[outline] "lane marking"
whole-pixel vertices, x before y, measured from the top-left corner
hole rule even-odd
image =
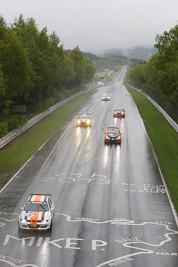
[[[6,263],[13,267],[40,267],[40,266],[33,264],[27,264],[17,265],[14,263],[4,259],[0,258],[0,262]]]

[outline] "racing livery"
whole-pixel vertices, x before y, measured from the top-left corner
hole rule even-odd
[[[92,122],[91,118],[91,114],[83,113],[85,114],[79,114],[78,118],[77,119],[77,123],[76,121],[77,126],[87,126],[85,127],[90,126],[91,127]]]
[[[121,134],[120,131],[118,127],[108,127],[107,131],[105,133],[105,143],[121,143],[121,136],[122,132]]]
[[[124,118],[125,116],[125,110],[122,108],[116,108],[114,111],[113,117],[120,117]]]
[[[30,194],[30,195],[26,203],[22,209],[21,207],[21,212],[19,216],[19,222],[18,220],[19,227],[20,229],[35,230],[47,230],[51,228],[52,228],[52,221],[54,214],[54,204],[51,198],[51,194]]]

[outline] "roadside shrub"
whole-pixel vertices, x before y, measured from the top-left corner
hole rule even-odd
[[[11,131],[18,128],[23,125],[27,122],[27,118],[24,116],[17,115],[13,115],[7,122],[8,126],[8,132],[12,132]]]
[[[43,105],[43,111],[46,110],[48,110],[49,106],[49,104],[48,100],[46,100]]]
[[[50,98],[47,99],[49,104],[49,107],[53,106],[55,103],[55,98],[50,97]]]
[[[0,138],[1,138],[6,135],[8,134],[8,126],[7,122],[1,122],[0,125]]]
[[[42,103],[38,103],[36,109],[37,114],[43,112],[43,107]]]

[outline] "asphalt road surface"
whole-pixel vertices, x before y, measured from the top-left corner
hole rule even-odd
[[[88,99],[44,145],[36,153],[17,174],[14,178],[0,194],[0,267],[93,267],[108,266],[137,267],[178,267],[178,231],[176,223],[162,178],[140,115],[132,98],[122,83],[126,70],[123,69],[113,85],[100,87],[96,93]],[[51,193],[55,206],[55,213],[52,231],[18,231],[18,215],[30,193]],[[108,126],[118,126],[123,135],[121,145],[104,145],[104,133]],[[76,127],[77,113],[91,112],[92,122],[92,127]],[[113,110],[117,107],[125,108],[126,114],[125,118],[113,118]],[[111,102],[103,102],[102,97],[105,92],[110,96]]]

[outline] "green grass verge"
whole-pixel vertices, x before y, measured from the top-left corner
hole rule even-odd
[[[25,133],[16,139],[17,140],[0,151],[0,188],[2,188],[6,183],[13,175],[38,149],[66,120],[82,103],[94,93],[97,91],[95,90],[91,90],[77,97],[59,108],[40,122],[31,128]]]
[[[133,89],[128,86],[126,86],[128,90],[132,96],[138,108],[140,114],[143,120],[146,130],[153,145],[161,168],[162,173],[166,183],[173,202],[176,210],[178,213],[178,153],[178,134],[173,128],[166,120],[162,114],[157,110],[145,96]]]

